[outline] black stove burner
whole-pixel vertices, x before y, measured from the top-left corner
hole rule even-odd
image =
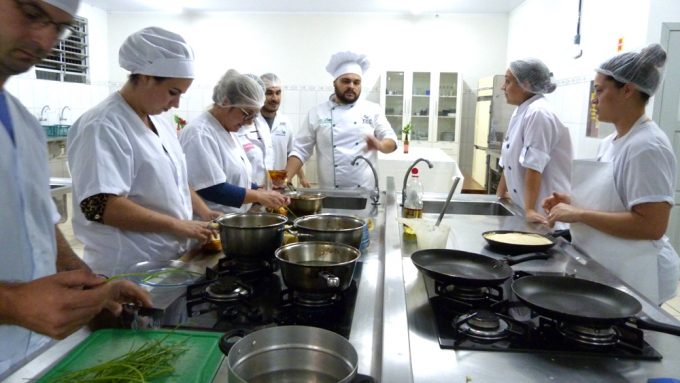
[[[327,329],[349,338],[358,289],[357,285],[361,272],[361,262],[357,263],[354,274],[354,278],[347,290],[333,294],[310,294],[286,289],[279,271],[273,272],[271,267],[245,271],[231,260],[221,260],[215,268],[206,270],[206,279],[188,287],[186,296],[188,320],[180,327],[198,329],[210,329],[223,332],[235,329],[250,331],[277,325],[308,325]]]
[[[472,338],[484,341],[496,341],[506,338],[509,334],[509,325],[507,321],[501,318],[496,314],[487,310],[482,309],[480,310],[464,314],[455,318],[452,324],[456,329]]]
[[[605,357],[644,360],[661,360],[662,356],[643,339],[643,331],[628,322],[614,326],[602,327],[562,322],[536,314],[519,302],[509,300],[503,287],[492,287],[480,289],[463,289],[439,284],[428,278],[424,278],[429,301],[434,314],[441,348],[482,351],[504,351]]]
[[[619,338],[619,333],[614,326],[609,326],[600,328],[587,326],[579,324],[560,323],[558,326],[558,330],[565,338],[565,340],[572,341],[579,345],[583,345],[595,348],[606,348],[618,344]]]
[[[235,302],[245,298],[252,294],[252,287],[242,282],[234,276],[225,276],[220,278],[216,281],[208,285],[205,289],[206,300],[217,304],[224,303]]]
[[[482,287],[476,287],[462,286],[451,284],[444,284],[436,281],[434,287],[437,295],[446,297],[464,305],[470,305],[470,307],[489,307],[498,302],[502,299],[503,292],[498,286]]]

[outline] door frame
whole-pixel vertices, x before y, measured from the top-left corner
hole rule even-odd
[[[666,234],[677,252],[680,253],[680,178],[675,188],[674,202],[674,206],[671,212],[670,220]],[[672,32],[680,32],[680,23],[676,22],[663,22],[659,44],[668,52],[669,46],[670,36]],[[653,112],[652,116],[654,121],[658,121],[661,126],[661,115],[663,102],[663,91],[666,84],[664,81],[660,90],[656,93],[653,104]],[[660,127],[666,132],[673,147],[677,160],[680,160],[680,142],[674,142],[680,131],[677,130],[669,131],[662,126]],[[666,72],[671,69],[666,65]]]

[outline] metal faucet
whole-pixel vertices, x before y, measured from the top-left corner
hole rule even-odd
[[[64,114],[67,109],[70,110],[70,107],[68,106],[64,106],[61,110],[59,117],[59,123],[65,122],[67,120],[64,116]]]
[[[37,121],[42,122],[46,122],[47,120],[46,116],[45,118],[45,113],[49,111],[50,111],[50,107],[48,105],[44,105],[46,106],[43,106],[40,112],[39,120]]]
[[[374,183],[375,187],[373,191],[371,192],[370,196],[373,205],[379,205],[380,192],[379,188],[379,184],[377,172],[374,166],[368,159],[363,156],[359,155],[352,160],[351,165],[356,167],[357,163],[357,160],[362,159],[367,162],[371,169],[374,177]]]
[[[422,161],[426,162],[430,169],[434,168],[433,167],[433,164],[428,160],[424,158],[419,158],[413,162],[407,170],[405,175],[403,179],[402,194],[402,205],[403,207],[405,203],[406,193],[405,191],[408,177],[411,172],[411,171],[418,163]]]

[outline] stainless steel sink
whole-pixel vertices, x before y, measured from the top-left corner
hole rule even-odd
[[[367,198],[357,197],[348,197],[328,196],[322,200],[322,208],[335,209],[360,210],[365,209],[367,202]]]
[[[482,201],[452,201],[446,210],[446,214],[477,215],[508,216],[513,216],[514,214],[508,209],[498,202]],[[437,201],[427,200],[423,202],[423,213],[440,213],[443,208],[445,201]]]

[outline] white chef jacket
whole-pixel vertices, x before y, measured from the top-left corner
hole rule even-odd
[[[286,167],[288,154],[293,150],[293,142],[295,134],[293,127],[288,117],[277,112],[270,130],[273,148],[273,161],[272,170],[284,170]],[[262,120],[262,126],[268,126],[266,120],[261,115],[257,118]]]
[[[181,131],[179,139],[186,156],[189,182],[190,186],[196,191],[226,182],[249,190],[252,184],[251,173],[251,165],[236,134],[229,132],[215,119],[213,115],[206,111],[192,121]],[[231,207],[205,200],[206,204],[213,210],[221,211],[226,213],[237,212],[247,212],[252,204],[245,204],[240,207]]]
[[[677,165],[672,147],[666,134],[651,120],[643,115],[626,135],[615,140],[616,133],[611,134],[603,140],[599,148],[597,157],[598,161],[613,162],[615,188],[624,206],[630,210],[634,206],[642,203],[659,202],[666,202],[673,206],[674,202],[674,192],[676,183]],[[675,296],[680,274],[680,259],[666,236],[656,241],[650,241],[658,251],[657,261],[658,267],[659,291],[659,301],[663,302]]]
[[[535,95],[520,105],[512,115],[502,148],[500,163],[504,174],[508,191],[513,201],[524,209],[524,181],[526,169],[532,169],[541,173],[542,178],[538,197],[534,209],[542,212],[541,202],[553,192],[569,193],[570,188],[571,163],[573,156],[572,147],[568,129],[564,126],[553,112],[544,96],[540,95]]]
[[[49,187],[49,174],[45,133],[39,123],[17,99],[4,90],[14,130],[16,147],[12,142],[4,126],[0,126],[0,182],[3,186],[0,195],[0,222],[6,223],[0,231],[0,243],[3,247],[0,251],[0,282],[25,282],[56,273],[56,246],[55,225],[60,218],[52,200]],[[0,379],[41,347],[49,342],[49,338],[18,326],[0,325]]]
[[[176,130],[169,122],[158,116],[150,116],[158,135],[145,126],[142,121],[120,94],[116,92],[81,116],[68,131],[68,158],[73,180],[73,196],[74,210],[73,224],[75,236],[84,244],[84,259],[95,272],[110,275],[122,273],[135,264],[143,261],[176,259],[188,249],[189,241],[168,233],[134,232],[87,220],[80,209],[80,202],[91,196],[103,193],[123,196],[144,207],[183,220],[192,219],[192,207],[184,154],[177,138]]]
[[[249,160],[252,167],[252,180],[260,186],[265,184],[265,170],[273,170],[274,162],[274,152],[270,130],[266,122],[259,116],[254,119],[252,124],[242,126],[237,135]]]
[[[293,151],[288,155],[298,157],[304,162],[311,158],[315,145],[318,151],[317,160],[319,183],[321,188],[351,188],[362,187],[368,189],[374,189],[374,180],[370,167],[363,161],[358,161],[356,166],[351,165],[352,160],[359,155],[363,155],[377,168],[377,151],[368,151],[365,136],[373,135],[380,140],[388,138],[397,143],[397,137],[378,104],[361,99],[352,104],[339,104],[330,100],[320,104],[313,108],[303,122],[298,133],[295,137]]]

